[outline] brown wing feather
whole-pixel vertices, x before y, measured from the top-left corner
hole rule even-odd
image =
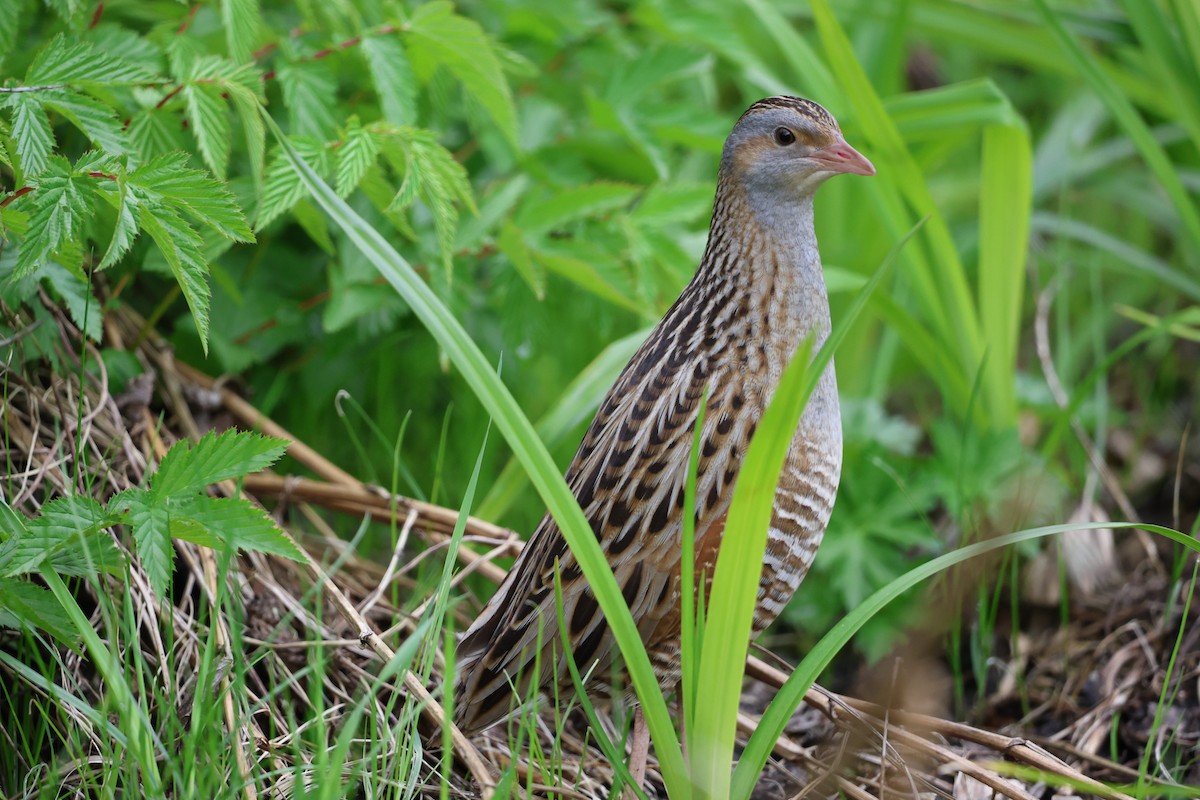
[[[694,282],[638,351],[602,403],[565,477],[607,556],[645,643],[671,638],[665,627],[678,626],[678,581],[684,481],[701,397],[709,389],[697,490],[697,532],[705,532],[727,509],[734,481],[763,404],[763,391],[736,374],[746,344],[734,344],[702,321],[696,307],[702,303],[720,303],[728,294],[697,298]],[[615,654],[614,641],[596,601],[553,518],[545,516],[494,597],[460,643],[456,722],[466,730],[480,730],[508,716],[515,694],[528,696],[539,634],[542,642],[541,665],[536,687],[570,683],[560,652],[552,573],[558,562],[564,587],[564,611],[579,671],[606,675]]]

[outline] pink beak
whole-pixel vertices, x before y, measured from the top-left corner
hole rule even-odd
[[[808,157],[817,161],[833,172],[872,176],[876,174],[876,170],[869,160],[842,139],[840,138],[831,145],[813,154]]]

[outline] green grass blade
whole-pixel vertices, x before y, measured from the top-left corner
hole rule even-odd
[[[1137,528],[1162,535],[1200,554],[1200,542],[1177,531],[1154,525],[1103,522],[1086,524],[1070,523],[1023,530],[967,546],[941,556],[911,570],[878,590],[836,623],[799,664],[764,713],[741,756],[733,777],[732,797],[736,800],[747,800],[776,741],[812,683],[850,639],[866,622],[897,597],[929,578],[948,568],[977,556],[1019,543],[1069,531],[1106,528]]]
[[[684,490],[684,515],[682,528],[680,585],[681,605],[681,654],[680,706],[683,710],[683,729],[690,753],[695,721],[694,714],[697,703],[699,657],[703,639],[697,633],[704,624],[704,618],[698,614],[696,601],[695,572],[695,523],[696,491],[703,427],[706,414],[708,394],[707,389],[701,398],[693,433],[692,447]]]
[[[760,580],[776,485],[794,432],[815,383],[808,378],[823,371],[811,363],[812,341],[810,336],[796,350],[755,433],[737,479],[714,574],[697,684],[704,687],[705,700],[695,709],[693,730],[687,732],[695,750],[690,751],[693,784],[700,788],[700,798],[723,798],[728,796],[738,709],[758,586]]]
[[[693,729],[687,733],[695,748],[690,752],[693,784],[702,788],[703,797],[725,798],[729,794],[737,715],[758,587],[762,573],[768,526],[772,515],[776,485],[800,417],[826,366],[906,243],[925,224],[923,219],[891,250],[811,361],[811,339],[802,344],[792,358],[751,442],[736,483],[712,583],[697,685],[704,687],[705,700],[695,709]]]
[[[984,383],[990,420],[997,428],[1015,424],[1017,412],[1014,383],[1023,299],[1032,202],[1032,154],[1029,132],[1020,120],[1010,125],[991,125],[984,130],[979,219],[978,305],[984,338],[988,349]]]
[[[913,278],[931,324],[935,326],[945,346],[957,348],[964,373],[971,374],[982,359],[983,349],[980,327],[965,272],[949,229],[930,193],[923,174],[858,61],[847,36],[826,0],[812,0],[813,15],[830,64],[841,88],[855,110],[859,127],[871,143],[871,152],[893,174],[887,179],[917,212],[929,216],[929,224],[919,243],[928,250],[931,261],[915,263],[919,270]],[[883,184],[882,173],[876,180]]]
[[[525,468],[583,570],[617,642],[644,710],[659,760],[661,773],[673,797],[686,797],[689,793],[681,751],[665,702],[639,634],[616,581],[581,509],[540,439],[510,393],[466,331],[409,264],[383,237],[354,211],[308,166],[264,109],[265,120],[314,199],[402,297],[459,370]]]
[[[1036,5],[1061,46],[1086,81],[1106,105],[1118,123],[1132,140],[1174,206],[1182,224],[1183,234],[1194,250],[1200,250],[1200,214],[1183,184],[1170,158],[1159,144],[1131,101],[1100,67],[1096,61],[1066,29],[1058,15],[1045,0],[1035,0]]]
[[[74,596],[57,572],[45,564],[40,573],[42,579],[66,612],[82,638],[84,646],[97,670],[104,680],[107,695],[115,707],[123,732],[127,737],[128,752],[136,762],[146,784],[146,791],[152,796],[160,796],[163,792],[163,782],[158,766],[158,756],[165,753],[165,748],[156,740],[145,709],[135,697],[121,665],[77,603]]]

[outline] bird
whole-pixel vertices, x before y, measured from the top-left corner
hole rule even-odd
[[[707,245],[695,275],[628,363],[598,407],[565,476],[612,569],[664,692],[676,687],[680,677],[681,580],[684,490],[702,398],[707,395],[696,478],[694,573],[699,593],[711,578],[735,483],[752,437],[790,359],[808,336],[820,347],[831,331],[830,309],[814,227],[813,198],[818,186],[837,174],[875,175],[874,165],[847,143],[836,120],[817,102],[789,95],[754,101],[735,123],[722,149]],[[454,722],[465,734],[476,734],[514,715],[521,699],[537,694],[573,695],[572,680],[563,657],[555,598],[555,569],[559,570],[570,653],[582,675],[593,676],[587,692],[604,696],[618,650],[597,601],[553,518],[547,513],[524,546],[508,574],[457,644]],[[779,616],[809,569],[832,512],[841,472],[842,432],[834,365],[831,360],[817,383],[791,441],[775,495],[753,625],[755,636]],[[635,714],[631,766],[636,781],[642,781],[649,741],[643,717]]]

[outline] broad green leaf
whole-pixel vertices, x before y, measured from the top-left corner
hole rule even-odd
[[[15,276],[19,278],[30,274],[50,257],[74,243],[78,244],[83,234],[84,222],[90,214],[97,195],[96,178],[78,174],[66,160],[54,155],[49,160],[37,191],[26,196],[34,207],[30,217],[30,224],[16,263]]]
[[[545,274],[532,258],[530,249],[520,228],[509,221],[505,221],[496,240],[496,245],[509,261],[537,298],[539,300],[545,300]]]
[[[491,42],[478,23],[454,13],[452,4],[443,0],[437,0],[417,7],[409,21],[407,39],[414,72],[423,83],[429,81],[437,67],[443,66],[460,81],[464,91],[476,99],[487,112],[511,145],[516,146],[517,138],[516,115],[510,90]]]
[[[136,112],[132,117],[126,132],[131,146],[142,158],[151,158],[190,148],[190,143],[186,139],[176,116],[170,112],[155,108],[149,108]]]
[[[82,575],[115,571],[122,562],[111,535],[104,529],[114,522],[97,502],[82,496],[69,496],[56,499],[44,505],[39,515],[23,524],[24,530],[15,531],[15,536],[7,540],[0,575],[11,577],[22,574],[42,571],[48,566],[63,574]]]
[[[279,459],[287,449],[288,442],[254,433],[230,429],[220,434],[210,431],[194,444],[184,440],[175,443],[164,457],[151,481],[153,498],[160,500],[172,495],[196,494],[212,484],[262,470]]]
[[[989,394],[990,421],[998,428],[1016,424],[1017,409],[1013,376],[1016,371],[1024,291],[1032,196],[1032,156],[1028,129],[1022,124],[988,126],[984,131],[979,216],[978,304],[982,329],[988,350],[984,368],[989,375],[983,386]]]
[[[129,192],[124,177],[118,179],[118,190],[109,198],[116,210],[116,219],[112,236],[108,247],[96,269],[103,270],[118,262],[128,251],[137,237],[139,229],[138,198]]]
[[[40,275],[46,279],[64,305],[71,319],[84,334],[94,342],[99,342],[102,334],[101,323],[102,312],[99,302],[92,294],[89,285],[76,274],[52,262],[45,265],[40,271]]]
[[[885,105],[898,130],[906,141],[944,139],[949,132],[959,129],[973,131],[988,125],[1010,126],[1023,124],[1006,95],[990,78],[960,82],[922,91],[908,92],[886,99]]]
[[[529,234],[543,232],[576,220],[596,216],[626,206],[642,191],[639,187],[627,184],[604,182],[597,182],[555,192],[547,197],[523,204],[515,219],[515,224]]]
[[[394,166],[399,159],[396,149],[397,144],[403,149],[404,181],[391,206],[392,210],[399,209],[401,200],[412,195],[414,189],[409,187],[410,180],[414,182],[415,192],[432,212],[440,252],[447,272],[451,269],[454,241],[459,217],[456,202],[464,202],[472,211],[476,211],[470,185],[465,168],[455,160],[450,152],[440,145],[432,132],[423,129],[407,127],[387,132],[380,141],[382,152]]]
[[[597,269],[593,264],[573,256],[540,250],[534,252],[534,260],[544,269],[553,272],[617,306],[627,309],[642,316],[646,316],[646,310],[635,301],[612,285]]]
[[[373,84],[379,100],[384,120],[396,126],[410,125],[416,122],[416,80],[403,45],[396,35],[383,36],[369,35],[363,38],[360,46],[370,70]]]

